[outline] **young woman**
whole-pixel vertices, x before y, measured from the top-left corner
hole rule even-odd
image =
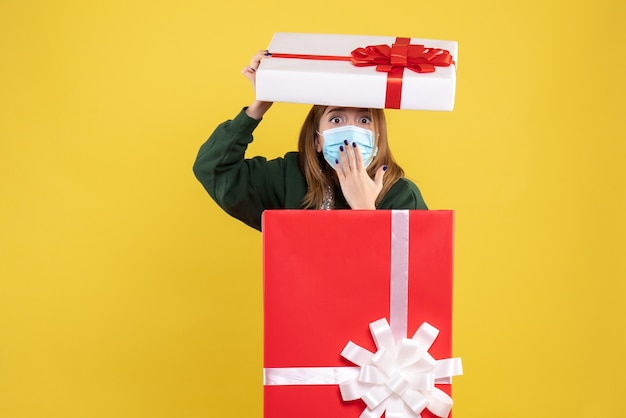
[[[270,160],[260,157],[244,159],[246,148],[253,139],[253,132],[273,103],[254,101],[234,118],[219,125],[207,141],[201,146],[193,168],[195,175],[218,205],[230,215],[261,231],[261,213],[267,209],[427,209],[418,187],[404,176],[403,170],[395,161],[389,148],[384,110],[314,105],[305,120],[300,133],[298,152],[289,152],[281,158]],[[261,60],[270,56],[265,50],[253,57],[250,65],[241,71],[255,85],[255,71]]]

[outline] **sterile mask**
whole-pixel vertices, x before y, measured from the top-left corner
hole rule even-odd
[[[353,147],[353,143],[357,144],[361,154],[365,168],[367,168],[377,154],[377,148],[373,145],[375,144],[374,133],[367,129],[351,125],[347,125],[341,127],[333,128],[323,131],[321,135],[324,137],[323,150],[324,159],[329,163],[331,167],[335,168],[337,161],[341,161],[340,156],[340,146],[344,146],[344,148]],[[345,140],[347,140],[349,145],[345,145]]]

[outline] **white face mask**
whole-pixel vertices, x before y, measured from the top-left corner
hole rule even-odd
[[[352,147],[353,142],[357,144],[361,154],[365,168],[367,168],[377,154],[377,147],[374,146],[374,133],[370,130],[351,125],[324,130],[321,135],[324,137],[323,151],[324,157],[330,166],[335,168],[337,161],[341,161],[340,156],[340,146]],[[348,146],[344,145],[346,140],[348,141]]]

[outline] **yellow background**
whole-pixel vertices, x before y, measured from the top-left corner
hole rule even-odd
[[[220,212],[190,171],[197,149],[218,123],[235,115],[253,96],[249,83],[238,73],[255,51],[265,48],[275,31],[343,33],[450,39],[459,41],[457,102],[453,113],[388,111],[393,150],[410,178],[418,182],[431,209],[456,209],[454,354],[463,358],[465,375],[454,380],[455,417],[553,417],[624,416],[626,287],[625,87],[626,3],[620,0],[436,1],[265,1],[60,1],[4,0],[0,14],[0,417],[262,417],[261,234]],[[295,148],[297,133],[308,106],[276,103],[260,128],[250,152],[275,157]]]

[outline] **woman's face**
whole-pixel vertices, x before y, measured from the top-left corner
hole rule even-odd
[[[325,130],[338,127],[350,125],[356,126],[374,131],[374,128],[370,111],[366,108],[361,108],[343,107],[329,106],[323,113],[318,125],[318,133],[316,143],[316,148],[317,152],[321,152],[323,148],[324,140],[322,135]]]

